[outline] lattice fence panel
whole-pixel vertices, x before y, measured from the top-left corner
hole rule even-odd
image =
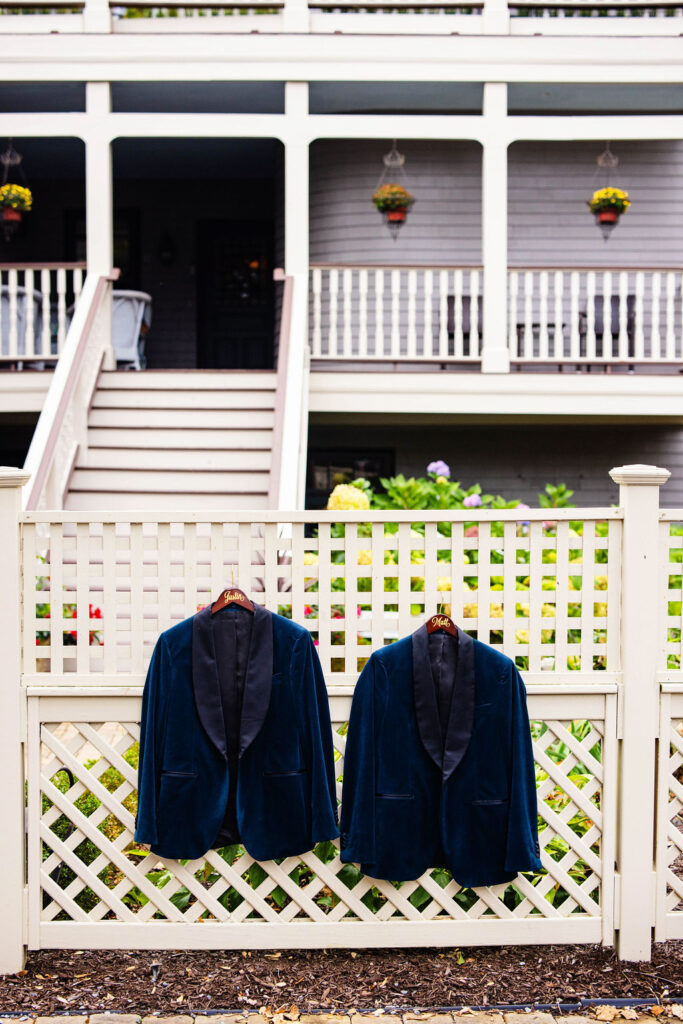
[[[657,909],[656,938],[661,941],[670,938],[683,938],[683,716],[683,693],[674,694],[664,693],[662,699],[659,752],[659,779],[657,841]]]
[[[98,521],[72,514],[28,513],[22,528],[25,590],[24,623],[24,676],[40,682],[42,673],[96,680],[114,677],[141,680],[158,634],[214,598],[231,581],[272,610],[294,618],[312,631],[327,678],[352,684],[371,651],[414,630],[427,616],[444,609],[481,641],[501,649],[531,674],[618,671],[621,525],[618,512],[571,510],[509,510],[438,513],[301,513],[301,521],[283,523],[267,513],[261,521]]]
[[[659,667],[662,672],[681,672],[683,609],[682,601],[683,559],[683,514],[678,510],[661,513],[660,554],[660,592],[663,601],[662,616],[663,623],[661,657]]]
[[[30,698],[29,737],[29,871],[32,878],[29,941],[33,947],[69,942],[68,929],[74,921],[88,925],[88,945],[115,945],[113,925],[147,924],[145,946],[160,942],[158,924],[224,925],[218,945],[308,945],[306,928],[312,924],[326,925],[324,945],[339,943],[331,926],[353,923],[368,929],[383,923],[383,944],[429,943],[429,931],[420,939],[405,924],[468,926],[459,941],[479,925],[514,927],[523,921],[536,930],[551,924],[553,941],[562,941],[565,927],[574,941],[598,940],[605,916],[611,916],[613,854],[606,843],[605,794],[613,785],[613,761],[605,714],[580,719],[562,717],[568,699],[559,693],[550,697],[558,715],[531,721],[538,785],[540,838],[544,873],[519,876],[513,884],[473,890],[463,889],[444,869],[434,869],[414,881],[394,884],[364,877],[357,866],[341,864],[336,843],[322,843],[312,852],[280,862],[256,863],[240,846],[211,851],[204,859],[185,863],[160,859],[133,843],[138,724],[125,718],[139,706],[133,697],[107,697],[108,721],[76,720],[92,707],[87,697],[51,697],[45,713],[53,718],[55,708],[63,708],[63,721],[42,721],[41,698]],[[345,738],[350,696],[331,696],[331,708],[339,783],[343,774]],[[278,926],[277,937],[258,939],[257,925]],[[182,942],[176,933],[169,943]]]

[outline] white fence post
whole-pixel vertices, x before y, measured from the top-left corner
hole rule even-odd
[[[30,475],[17,468],[0,467],[0,535],[4,539],[0,549],[0,642],[3,670],[0,686],[0,721],[2,725],[2,742],[0,746],[0,819],[2,823],[2,870],[0,874],[0,974],[17,972],[23,968],[24,954],[25,824],[25,816],[22,723],[24,717],[20,684],[21,660],[20,608],[22,599],[20,574],[19,517],[21,506],[21,488]]]
[[[654,846],[655,800],[655,743],[658,731],[659,695],[656,677],[659,618],[658,581],[659,489],[670,477],[669,470],[647,465],[628,465],[612,469],[609,476],[620,485],[619,502],[624,511],[622,557],[621,657],[623,680],[621,690],[621,735],[619,767],[617,858],[617,917],[619,958],[629,960],[649,960],[655,907]],[[587,599],[594,600],[590,591]]]

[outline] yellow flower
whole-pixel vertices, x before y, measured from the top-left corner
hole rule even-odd
[[[446,477],[442,476],[437,476],[436,479],[436,484],[440,484],[441,485],[446,484],[448,483],[448,479]]]
[[[452,587],[452,582],[450,577],[444,576],[438,576],[437,579],[437,591],[451,591]]]
[[[515,634],[516,642],[519,643],[529,643],[529,630],[517,630]]]
[[[304,565],[317,565],[319,562],[319,558],[318,553],[311,551],[305,551],[304,554]]]
[[[476,618],[478,615],[478,605],[474,603],[468,603],[463,606],[463,613],[464,617]]]
[[[597,575],[595,578],[595,589],[606,590],[608,585],[608,579],[607,575]]]
[[[370,549],[362,549],[357,552],[357,565],[372,565],[372,553]]]
[[[369,508],[369,500],[365,492],[354,486],[349,484],[339,484],[334,489],[329,498],[327,506],[327,510],[365,510]]]

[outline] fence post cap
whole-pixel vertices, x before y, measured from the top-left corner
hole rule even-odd
[[[667,482],[671,474],[667,469],[645,464],[633,464],[613,468],[609,471],[609,475],[615,483],[622,485],[653,485],[660,486]]]
[[[0,487],[14,487],[23,486],[31,477],[30,473],[17,467],[0,466]]]

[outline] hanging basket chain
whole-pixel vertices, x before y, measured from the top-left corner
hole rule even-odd
[[[401,154],[397,147],[397,141],[393,140],[391,150],[383,156],[383,169],[372,197],[372,201],[383,217],[393,239],[396,240],[400,228],[406,219],[408,211],[414,202],[414,198],[402,182],[406,182],[405,165],[405,155]]]

